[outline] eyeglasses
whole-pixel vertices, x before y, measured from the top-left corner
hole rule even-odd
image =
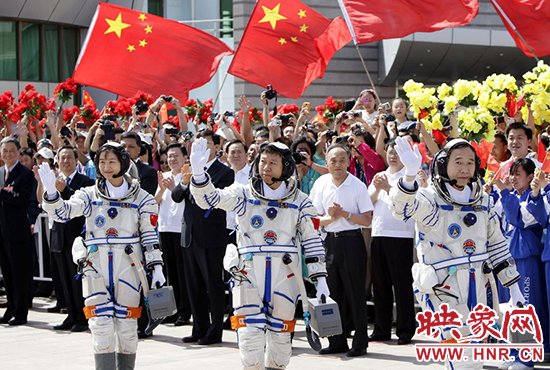
[[[160,166],[161,165],[164,165],[168,162],[164,161],[159,161]]]

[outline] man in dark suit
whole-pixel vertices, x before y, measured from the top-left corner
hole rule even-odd
[[[56,262],[68,312],[68,316],[61,325],[54,326],[54,330],[70,330],[75,333],[87,330],[88,326],[83,310],[84,304],[81,281],[74,278],[77,273],[77,265],[73,262],[72,253],[72,246],[76,237],[83,234],[85,218],[83,216],[72,219],[66,223],[54,222],[51,235],[51,252]],[[64,200],[68,200],[78,189],[94,185],[94,181],[89,177],[79,174],[76,170],[78,156],[76,150],[70,146],[62,146],[58,152],[58,160],[60,172],[60,177],[56,182],[56,187]]]
[[[136,164],[138,169],[140,180],[140,187],[154,196],[156,192],[158,184],[158,178],[156,170],[152,167],[145,164],[138,160],[141,149],[141,138],[136,132],[128,131],[121,134],[121,144],[125,150],[129,153],[132,159]]]
[[[188,185],[179,183],[172,191],[172,199],[178,203],[185,200],[185,206],[182,224],[182,244],[186,279],[193,318],[193,328],[191,336],[182,338],[183,342],[196,342],[202,345],[212,344],[221,342],[223,326],[225,299],[223,276],[223,259],[227,245],[226,220],[226,212],[219,209],[203,210],[196,203],[189,190]],[[210,153],[206,168],[214,186],[221,189],[230,185],[234,182],[235,173],[231,169],[217,160],[216,155],[220,145],[220,137],[208,129],[197,134],[197,138],[203,137],[207,140]],[[209,309],[213,320],[210,321]],[[208,301],[203,297],[208,294]]]
[[[0,321],[1,324],[20,325],[27,323],[28,305],[29,276],[32,262],[31,252],[31,231],[27,213],[29,204],[35,181],[33,172],[19,163],[20,143],[15,137],[6,137],[0,143],[0,147],[2,158],[5,164],[0,170],[0,266],[5,282],[8,301],[8,307]]]

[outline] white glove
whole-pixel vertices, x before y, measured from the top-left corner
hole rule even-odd
[[[418,146],[415,145],[413,150],[410,145],[408,140],[402,137],[398,137],[396,140],[395,150],[396,150],[405,168],[405,172],[406,176],[412,177],[416,177],[417,173],[421,167],[422,161],[422,157],[419,151]]]
[[[511,298],[509,304],[513,307],[517,307],[517,303],[519,302],[523,305],[525,305],[526,301],[519,287],[518,283],[516,283],[509,287],[510,293]]]
[[[158,264],[154,266],[153,274],[152,278],[151,289],[155,289],[157,288],[157,284],[158,282],[161,287],[166,281],[166,280],[162,271],[162,266]]]
[[[319,302],[321,302],[321,296],[324,295],[327,299],[330,295],[330,291],[327,284],[326,279],[324,276],[322,277],[317,278],[317,292],[316,296]]]
[[[46,161],[39,166],[38,171],[43,186],[47,193],[49,200],[57,198],[57,190],[55,186],[56,178],[54,172],[50,168],[49,164]]]
[[[193,176],[194,180],[200,183],[206,181],[205,171],[204,168],[210,156],[210,150],[207,146],[207,140],[204,138],[198,138],[192,145],[190,159],[190,163],[192,168]]]

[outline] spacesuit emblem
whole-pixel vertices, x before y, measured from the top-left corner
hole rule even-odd
[[[461,234],[461,228],[458,224],[454,223],[449,226],[448,231],[449,236],[454,239],[458,238]]]
[[[271,230],[270,230],[264,233],[264,240],[267,244],[271,245],[275,243],[277,240],[277,236],[275,232]]]
[[[267,217],[271,220],[275,219],[277,215],[278,212],[277,211],[275,208],[271,207],[266,212]]]
[[[111,228],[107,230],[105,234],[107,239],[108,238],[115,237],[115,238],[118,237],[118,231],[116,230],[117,229]]]
[[[470,239],[469,239],[465,241],[463,245],[463,249],[466,254],[470,255],[474,253],[476,249],[476,246],[474,241]]]
[[[256,229],[257,229],[263,226],[264,222],[263,218],[260,216],[256,215],[251,217],[251,226]]]
[[[107,212],[109,217],[112,219],[116,218],[118,214],[118,212],[116,208],[109,208]]]
[[[95,218],[95,225],[98,227],[103,227],[105,223],[105,217],[104,217],[100,215]]]

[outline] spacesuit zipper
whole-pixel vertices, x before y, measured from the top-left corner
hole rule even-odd
[[[111,295],[111,298],[114,302],[114,293],[113,264],[113,253],[111,249],[108,253],[108,258],[109,278],[109,291]]]

